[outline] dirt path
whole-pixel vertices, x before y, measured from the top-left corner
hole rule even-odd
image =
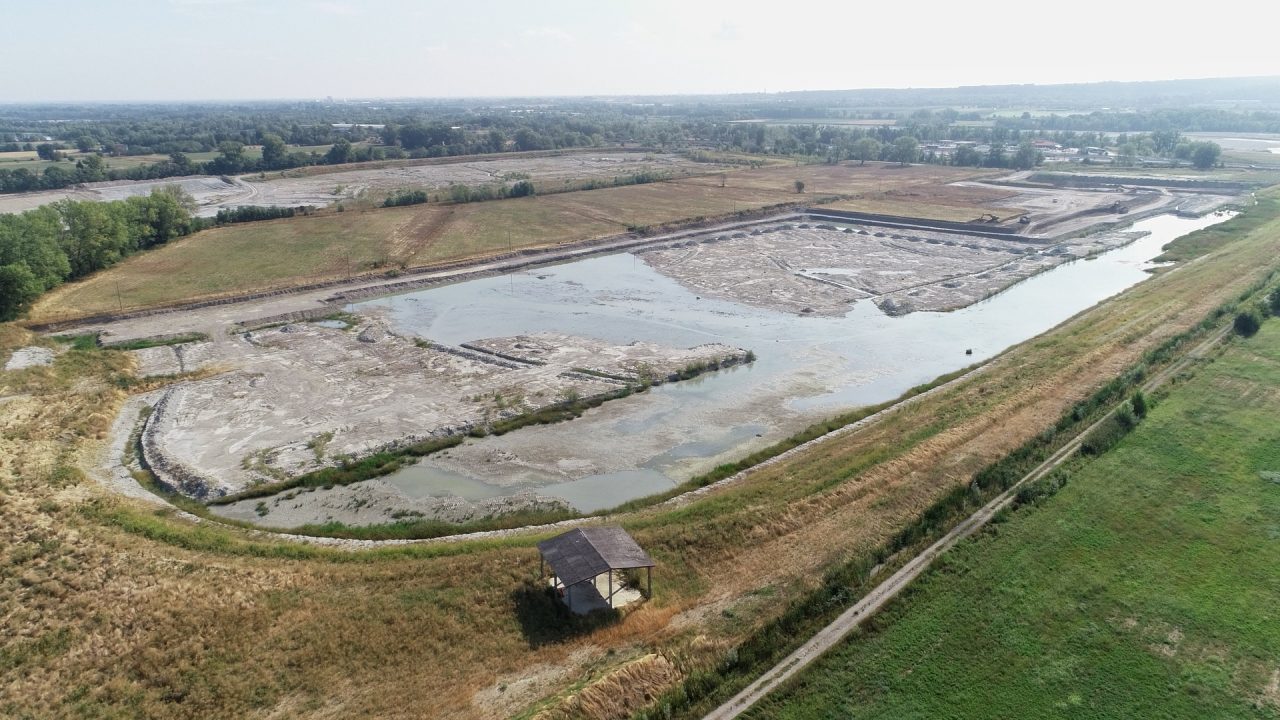
[[[933,561],[959,542],[973,534],[1011,504],[1022,487],[1043,477],[1066,461],[1078,451],[1086,437],[1125,404],[1127,399],[1082,431],[1072,440],[1037,467],[912,559],[788,656],[735,696],[705,716],[705,720],[730,720],[739,716],[840,642],[855,628],[895,597],[930,566]],[[1223,340],[1230,331],[1230,326],[1218,331],[1183,355],[1180,359],[1152,377],[1142,386],[1143,392],[1150,392],[1160,387]]]
[[[395,229],[392,234],[388,255],[393,262],[410,263],[413,258],[442,236],[445,230],[456,220],[457,215],[452,207],[444,211],[433,213],[425,213],[414,217],[407,223]]]

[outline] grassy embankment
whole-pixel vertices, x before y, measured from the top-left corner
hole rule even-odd
[[[1227,351],[1161,400],[1143,423],[1103,457],[1076,463],[1064,488],[955,549],[912,589],[851,638],[750,715],[757,718],[866,717],[1280,717],[1280,627],[1273,615],[1280,598],[1280,425],[1280,322],[1271,321],[1252,339],[1236,339]]]
[[[104,272],[56,289],[37,301],[29,319],[40,322],[223,296],[428,265],[530,247],[547,246],[624,233],[630,228],[649,227],[834,196],[856,198],[857,209],[901,212],[901,203],[919,195],[937,193],[952,199],[938,215],[977,217],[983,210],[964,205],[981,200],[971,192],[956,193],[942,184],[973,175],[975,171],[932,166],[897,167],[881,165],[863,167],[808,165],[728,170],[725,188],[717,175],[630,186],[458,205],[426,204],[406,207],[354,209],[283,220],[246,223],[208,230],[147,253],[137,255]],[[806,193],[797,195],[791,185],[796,178],[806,182]],[[889,206],[877,206],[876,198],[888,198]]]
[[[641,653],[660,652],[685,676],[717,667],[739,644],[819,587],[826,572],[875,551],[981,469],[1023,444],[1166,338],[1185,330],[1259,278],[1280,251],[1280,220],[1218,248],[1187,270],[1166,273],[994,360],[984,371],[863,428],[749,475],[740,482],[679,508],[651,508],[619,518],[658,562],[653,602],[604,628],[565,622],[536,588],[538,535],[351,552],[273,541],[234,529],[192,523],[98,489],[81,473],[123,399],[130,377],[122,352],[69,349],[52,366],[3,375],[0,408],[0,532],[13,539],[0,564],[0,603],[15,610],[6,617],[0,711],[20,717],[27,707],[102,717],[181,717],[336,714],[478,718],[507,715],[607,672]],[[0,350],[33,343],[31,334],[3,325]],[[626,684],[632,693],[657,691],[663,684]]]

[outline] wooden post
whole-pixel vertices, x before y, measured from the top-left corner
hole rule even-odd
[[[647,579],[648,599],[652,600],[652,567],[647,567]]]
[[[609,569],[608,573],[608,577],[609,597],[608,597],[610,608],[613,608],[613,597],[614,593],[613,588],[613,580],[612,575],[613,571]]]

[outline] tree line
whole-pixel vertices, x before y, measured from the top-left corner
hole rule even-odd
[[[883,126],[747,123],[733,121],[779,114],[782,109],[764,102],[692,102],[665,104],[614,103],[571,99],[533,106],[478,107],[428,102],[377,108],[359,104],[303,103],[175,106],[9,107],[0,122],[0,139],[8,148],[32,148],[51,161],[74,148],[86,154],[74,163],[58,162],[41,171],[0,169],[0,192],[25,192],[107,180],[146,180],[196,174],[228,175],[367,161],[625,145],[676,149],[707,148],[765,154],[850,157],[853,145],[865,137],[889,147],[904,134],[923,144],[966,140],[1000,149],[979,159],[962,152],[958,164],[1003,167],[1024,167],[1030,154],[1019,154],[1027,140],[1043,137],[1073,148],[1109,145],[1107,130],[1186,131],[1215,129],[1280,130],[1280,114],[1268,112],[1245,113],[1221,109],[1160,109],[1127,113],[1112,112],[989,117],[948,108],[907,111],[804,109],[812,117],[857,115],[884,118]],[[108,168],[105,157],[167,153],[167,160],[128,168]],[[218,155],[201,163],[188,156],[197,151]],[[306,145],[330,145],[325,152],[298,149]],[[960,122],[967,118],[988,120],[986,124]],[[260,156],[245,150],[260,145]],[[957,162],[935,156],[933,162]],[[926,151],[918,161],[931,162]]]
[[[53,287],[110,266],[134,253],[161,245],[205,227],[207,223],[193,217],[190,197],[177,188],[158,188],[148,196],[134,196],[121,201],[105,202],[64,200],[18,214],[0,215],[0,320],[10,320],[25,312],[36,298]]]

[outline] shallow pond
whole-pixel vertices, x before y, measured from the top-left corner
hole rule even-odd
[[[1149,277],[1150,260],[1175,238],[1228,218],[1222,214],[1195,219],[1161,216],[1136,222],[1132,229],[1151,233],[1131,244],[1088,260],[1073,261],[1024,281],[991,298],[957,311],[888,317],[869,301],[857,302],[844,317],[803,317],[699,296],[629,254],[612,255],[368,301],[364,305],[386,308],[397,330],[453,345],[482,338],[550,331],[594,337],[619,344],[642,340],[684,347],[713,341],[753,350],[759,359],[751,365],[662,386],[606,405],[576,420],[467,443],[496,443],[545,458],[561,451],[604,464],[627,457],[626,465],[580,476],[528,468],[501,480],[455,467],[435,467],[431,459],[386,478],[408,495],[485,497],[532,489],[544,495],[564,498],[581,511],[594,511],[665,490],[721,462],[788,435],[812,421],[851,408],[890,400],[912,387],[986,359],[1047,330],[1075,314]]]

